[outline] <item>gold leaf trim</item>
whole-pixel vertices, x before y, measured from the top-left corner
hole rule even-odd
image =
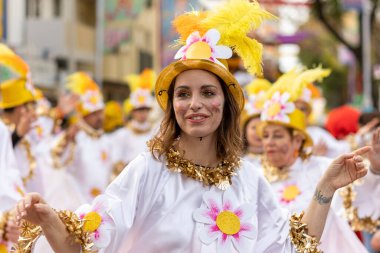
[[[356,196],[356,192],[354,191],[353,184],[351,184],[340,190],[340,193],[343,199],[343,205],[345,209],[345,215],[351,226],[353,230],[358,231],[365,231],[370,233],[374,233],[380,225],[380,217],[376,219],[371,218],[373,217],[367,216],[363,217],[359,217],[358,212],[358,208],[353,206],[353,201],[355,200]]]
[[[236,175],[236,171],[240,165],[240,159],[237,157],[233,157],[229,160],[224,160],[216,167],[208,167],[200,165],[195,164],[191,161],[184,158],[183,157],[180,152],[176,150],[172,147],[166,155],[167,159],[167,167],[173,172],[177,172],[202,183],[207,186],[214,185],[222,190],[226,190],[232,183],[231,178]]]
[[[298,214],[293,214],[290,219],[290,228],[289,235],[293,244],[295,247],[297,252],[302,253],[323,253],[323,251],[320,251],[318,248],[319,243],[315,237],[309,235],[308,232],[307,224],[306,224],[302,222],[302,218],[304,214],[304,212],[300,213],[302,214],[296,215]]]

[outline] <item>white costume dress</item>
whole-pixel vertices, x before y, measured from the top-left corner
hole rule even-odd
[[[5,125],[0,121],[0,219],[3,214],[1,212],[6,212],[15,207],[16,203],[21,199],[24,193],[24,190],[21,178],[19,172],[16,168],[16,163],[14,155],[10,137],[9,132]],[[10,249],[11,245],[8,243],[2,241],[2,238],[0,238],[0,250],[4,250],[4,248]]]
[[[128,125],[120,129],[119,129],[109,137],[115,143],[121,147],[113,149],[113,160],[116,162],[122,162],[125,164],[127,164],[135,158],[142,152],[148,151],[147,143],[155,134],[152,127],[151,123],[147,122],[144,124],[140,124],[132,120]]]
[[[324,172],[331,163],[331,159],[316,156],[312,156],[308,159],[303,161],[302,159],[298,158],[294,164],[289,169],[288,179],[272,182],[271,186],[274,191],[278,201],[281,205],[292,213],[297,213],[307,209],[308,205],[313,198],[317,185]],[[333,207],[328,215],[325,228],[321,238],[321,244],[320,248],[326,253],[334,253],[338,252],[353,253],[368,252],[351,229],[348,223],[341,217],[337,213]],[[256,160],[256,164],[260,167],[260,161]],[[334,198],[339,196],[337,192]]]
[[[111,174],[113,165],[113,161],[111,156],[112,148],[112,144],[108,138],[103,135],[98,138],[92,137],[82,130],[76,136],[76,144],[74,157],[74,161],[67,168],[68,172],[72,174],[79,184],[83,194],[87,199],[87,201],[92,201],[94,197],[104,192],[110,181]]]
[[[202,183],[189,178],[179,173],[170,171],[163,162],[156,160],[151,153],[146,152],[141,154],[127,166],[125,170],[114,180],[103,195],[95,199],[92,208],[87,207],[87,212],[97,209],[105,209],[104,228],[98,230],[95,245],[101,245],[103,249],[98,252],[116,253],[139,252],[169,252],[174,253],[195,252],[199,253],[226,252],[240,252],[275,253],[296,252],[288,236],[289,232],[288,212],[280,207],[273,194],[270,186],[261,174],[251,163],[243,161],[236,174],[232,179],[232,184],[225,192],[213,186],[202,186]],[[217,225],[219,214],[226,210],[233,212],[240,221],[238,229],[231,235],[225,234]],[[78,210],[79,216],[82,211]]]

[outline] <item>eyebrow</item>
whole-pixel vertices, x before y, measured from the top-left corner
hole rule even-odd
[[[216,85],[210,84],[204,84],[206,85],[202,85],[201,88],[201,89],[206,88],[216,88]],[[190,87],[186,85],[182,85],[177,87],[176,86],[175,90],[182,89],[190,89]]]

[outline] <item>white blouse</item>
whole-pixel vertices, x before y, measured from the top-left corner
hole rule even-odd
[[[225,192],[213,186],[203,186],[201,182],[196,181],[176,172],[171,172],[164,163],[154,159],[151,153],[146,152],[141,154],[131,162],[107,189],[104,195],[94,200],[93,207],[87,207],[87,211],[103,206],[108,218],[104,218],[103,228],[97,232],[97,236],[94,240],[96,245],[104,247],[100,252],[114,253],[139,252],[176,252],[180,253],[189,252],[242,252],[275,253],[296,252],[288,236],[289,232],[289,217],[288,212],[281,208],[275,198],[271,188],[259,170],[250,163],[243,160],[236,176],[232,177],[232,185]],[[233,222],[233,226],[223,226]]]
[[[292,166],[290,166],[288,178],[283,180],[270,183],[280,205],[293,213],[298,213],[307,208],[314,195],[318,183],[323,174],[333,160],[327,158],[315,156],[311,156],[309,159],[305,160],[298,158]],[[332,208],[329,213],[326,222],[325,228],[321,238],[321,242],[320,249],[327,253],[332,252],[359,253],[362,252],[368,252],[351,229],[348,223],[340,216],[339,217],[337,210]],[[258,160],[254,162],[261,167],[259,159]],[[335,193],[334,198],[339,198],[339,194]]]

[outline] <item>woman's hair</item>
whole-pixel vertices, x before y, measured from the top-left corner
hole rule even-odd
[[[223,113],[223,117],[219,126],[216,131],[217,133],[217,141],[216,146],[218,158],[223,158],[223,160],[239,156],[241,155],[242,143],[239,124],[240,118],[240,110],[238,105],[232,94],[228,90],[227,86],[222,79],[217,76],[218,79],[222,88],[225,99]],[[173,103],[175,80],[174,78],[168,90],[168,97],[167,106],[164,117],[161,123],[159,133],[149,141],[149,146],[153,156],[159,159],[168,152],[176,140],[180,135],[181,129],[177,122],[174,111]]]

